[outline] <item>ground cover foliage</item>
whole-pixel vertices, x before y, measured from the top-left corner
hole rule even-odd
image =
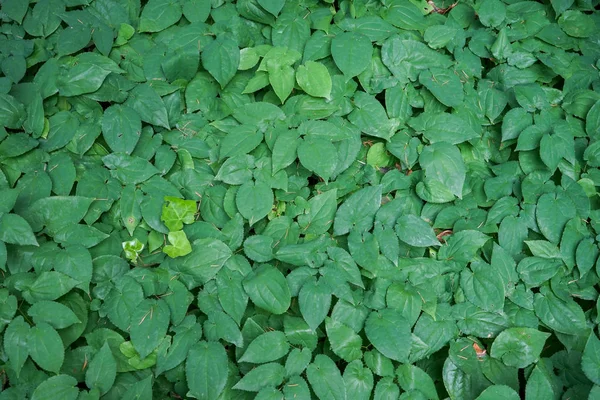
[[[600,399],[600,341],[598,337],[598,251],[600,163],[600,18],[596,0],[422,2],[403,0],[320,1],[316,0],[37,0],[1,0],[0,33],[0,310],[2,399],[325,399]]]

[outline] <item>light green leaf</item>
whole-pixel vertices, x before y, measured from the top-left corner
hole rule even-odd
[[[167,196],[165,199],[165,203],[162,208],[161,221],[163,221],[170,231],[177,231],[182,229],[185,224],[190,224],[194,222],[197,209],[197,203],[192,200],[188,200],[180,199],[175,197]]]
[[[192,252],[192,248],[187,236],[184,231],[177,231],[173,232],[169,232],[168,236],[168,240],[171,244],[164,247],[163,251],[170,257],[173,258],[184,256]]]
[[[306,61],[304,65],[299,66],[296,75],[296,79],[300,87],[308,94],[315,97],[320,97],[329,98],[332,88],[332,81],[329,72],[325,66],[321,63],[313,61]]]

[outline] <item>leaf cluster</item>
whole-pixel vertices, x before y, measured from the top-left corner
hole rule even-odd
[[[62,400],[191,398],[212,400],[479,399],[595,399],[600,397],[599,283],[600,179],[600,19],[598,0],[467,0],[462,2],[409,0],[0,0],[0,399]]]

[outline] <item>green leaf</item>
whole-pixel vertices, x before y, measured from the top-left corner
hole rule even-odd
[[[500,360],[506,365],[520,368],[524,368],[538,360],[547,338],[550,337],[550,333],[544,333],[532,328],[516,327],[507,329],[500,333],[493,343],[491,350],[491,356]]]
[[[61,374],[48,378],[36,387],[31,397],[32,400],[49,400],[58,398],[68,400],[77,400],[80,392],[77,386],[77,380],[71,376]]]
[[[358,75],[366,69],[370,64],[373,51],[373,47],[369,39],[365,36],[361,34],[350,32],[345,32],[337,35],[333,39],[331,45],[331,53],[336,65],[348,79]]]
[[[182,15],[182,11],[180,2],[173,0],[149,0],[142,10],[139,26],[139,32],[160,32],[179,21]]]
[[[313,362],[307,368],[306,374],[312,389],[319,399],[323,399],[342,400],[347,398],[346,386],[339,370],[335,363],[327,356],[323,354],[317,354]]]
[[[32,303],[42,300],[55,300],[67,293],[78,284],[78,281],[63,273],[55,271],[47,271],[39,274],[36,278],[23,293],[26,300]]]
[[[505,288],[500,275],[490,265],[482,263],[471,263],[471,268],[472,272],[467,269],[463,270],[461,274],[460,284],[466,297],[470,302],[487,311],[501,311],[504,307]]]
[[[30,329],[26,338],[30,356],[41,368],[47,371],[58,373],[63,363],[65,355],[64,345],[56,330],[46,323],[41,322]]]
[[[136,310],[132,313],[130,331],[132,344],[142,360],[154,351],[166,334],[169,325],[170,311],[164,300],[152,300],[146,299],[138,304]]]
[[[337,190],[334,189],[312,197],[308,202],[309,208],[307,214],[298,216],[298,223],[304,232],[312,234],[321,234],[327,232],[333,223],[334,218],[337,210]]]
[[[592,330],[588,339],[583,352],[581,364],[582,369],[587,378],[596,384],[600,381],[600,369],[598,368],[600,364],[600,341]]]
[[[464,98],[464,94],[461,81],[456,73],[452,70],[440,68],[432,67],[429,69],[422,72],[419,76],[419,82],[425,86],[441,103],[449,107],[455,107],[461,104]]]
[[[355,360],[359,360],[362,356],[362,338],[358,335],[348,326],[331,318],[326,318],[326,333],[331,346],[331,350],[338,356],[347,362],[351,362]]]
[[[267,69],[269,81],[275,93],[282,103],[284,103],[291,93],[294,88],[295,78],[295,73],[292,67],[286,65],[282,65],[278,63],[267,63]]]
[[[185,361],[188,355],[190,348],[200,341],[202,334],[202,329],[201,325],[196,323],[196,318],[189,316],[175,328],[175,335],[171,344],[168,348],[163,350],[159,346],[159,351],[157,355],[157,360],[156,375],[160,375],[162,372],[170,370],[176,367]]]
[[[359,232],[364,232],[370,230],[372,226],[374,216],[381,205],[381,186],[373,186],[363,188],[354,193],[339,207],[334,220],[334,235],[339,236],[350,232],[350,230],[355,230]]]
[[[270,212],[273,205],[274,197],[271,188],[266,184],[262,182],[253,182],[249,181],[242,185],[237,192],[236,199],[236,205],[241,215],[248,220],[251,226],[266,216]]]
[[[25,107],[13,97],[7,94],[0,93],[0,121],[2,121],[2,125],[8,128],[15,129],[20,129],[23,122],[24,122],[26,115]]]
[[[268,236],[262,235],[254,235],[249,237],[244,242],[244,252],[247,257],[254,261],[261,262],[267,262],[273,259],[273,252],[274,242],[273,238]]]
[[[30,353],[28,338],[30,334],[30,328],[29,324],[25,322],[22,316],[18,316],[10,322],[4,334],[4,349],[8,357],[8,363],[15,372],[18,377],[24,364]]]
[[[546,374],[543,369],[538,366],[534,368],[534,369],[527,381],[526,390],[526,398],[530,399],[549,397],[554,397],[555,395],[554,390],[552,386],[551,377]]]
[[[141,121],[162,127],[168,130],[170,128],[168,115],[166,107],[162,99],[153,88],[150,84],[142,84],[136,86],[130,93],[124,105],[132,109],[138,114]]]
[[[101,394],[104,394],[110,390],[114,384],[117,372],[117,365],[107,341],[101,348],[90,362],[86,372],[85,379],[86,384],[90,389],[98,388]]]
[[[378,351],[390,359],[404,363],[408,362],[408,356],[410,352],[412,339],[409,325],[407,320],[398,311],[388,308],[371,312],[365,323],[365,332],[367,337]]]
[[[102,119],[102,132],[105,140],[113,152],[122,152],[127,154],[131,154],[135,148],[140,138],[142,126],[140,117],[136,111],[129,107],[124,105],[114,105],[107,108],[104,113]]]
[[[482,392],[481,395],[476,398],[476,400],[494,400],[499,399],[516,400],[521,399],[517,392],[513,391],[515,390],[505,385],[495,385],[489,387]]]
[[[236,383],[232,388],[238,390],[254,392],[259,392],[262,388],[269,387],[276,387],[281,384],[285,376],[285,368],[281,365],[277,363],[269,363],[258,366],[243,376],[241,380]]]
[[[327,182],[336,171],[338,166],[337,151],[335,146],[330,140],[310,137],[301,140],[297,149],[298,157],[303,166],[307,169],[315,173]]]
[[[398,382],[401,388],[406,391],[417,390],[421,392],[429,399],[437,400],[439,398],[433,381],[429,375],[419,367],[407,364],[405,364],[398,367],[396,371],[398,378]]]
[[[304,319],[308,324],[311,329],[316,330],[325,319],[329,312],[331,305],[331,290],[323,280],[316,281],[314,280],[308,280],[301,288],[298,296],[298,300],[300,311]]]
[[[576,216],[576,210],[572,201],[566,194],[559,192],[557,193],[548,193],[541,196],[537,202],[536,219],[538,225],[541,232],[550,242],[555,243],[559,242],[564,228],[568,220]]]
[[[47,323],[56,329],[62,329],[80,322],[75,313],[68,307],[60,303],[52,301],[39,301],[32,305],[27,312],[36,324],[43,322]]]
[[[419,247],[439,246],[441,245],[430,225],[426,223],[423,219],[413,215],[404,215],[397,219],[395,230],[400,240],[410,245],[410,246]]]
[[[303,65],[299,66],[296,75],[296,79],[301,89],[311,96],[329,98],[332,90],[332,81],[329,72],[325,66],[321,63],[313,61],[306,61]]]
[[[247,275],[243,282],[244,289],[252,302],[258,307],[275,314],[282,314],[286,312],[290,306],[291,302],[291,294],[286,279],[280,271],[271,265],[265,264],[255,269]]]
[[[22,245],[31,245],[38,246],[38,243],[30,226],[25,219],[16,214],[11,213],[9,214],[4,214],[0,215],[0,239],[6,243]]]
[[[513,108],[507,112],[503,119],[502,128],[502,142],[507,141],[512,139],[516,139],[523,130],[533,124],[532,115],[522,108]]]
[[[231,249],[224,243],[218,239],[208,238],[195,240],[192,244],[192,252],[182,259],[171,265],[174,270],[190,277],[195,284],[191,286],[187,281],[189,287],[194,287],[204,283],[214,278],[223,266],[232,255]]]
[[[188,395],[200,399],[216,399],[224,389],[226,384],[229,371],[228,359],[226,351],[220,343],[201,341],[192,347],[189,351],[186,363],[185,373],[189,389]]]
[[[105,166],[111,170],[111,175],[118,180],[124,185],[134,185],[145,181],[160,172],[148,161],[140,157],[129,155],[122,153],[113,153],[101,158]]]
[[[247,362],[257,364],[266,363],[280,359],[288,353],[290,347],[284,333],[280,331],[271,331],[260,335],[249,344],[243,355],[239,360],[241,362]]]
[[[353,397],[356,399],[362,399],[366,400],[370,399],[374,384],[373,373],[367,368],[363,367],[362,362],[356,360],[347,365],[343,373],[344,385],[345,383],[347,393],[353,393]]]
[[[583,311],[579,305],[573,300],[569,298],[564,300],[549,292],[548,293],[544,294],[539,293],[535,295],[534,309],[536,314],[541,321],[552,329],[558,332],[574,335],[580,333],[586,329],[586,319]]]
[[[437,113],[425,112],[416,117],[410,119],[408,123],[414,129],[419,132],[422,132],[424,137],[431,143],[446,142],[450,144],[458,144],[481,136],[466,120],[455,114],[444,113],[442,112]]]
[[[302,374],[310,362],[312,358],[312,354],[310,350],[306,348],[301,349],[295,348],[289,354],[286,360],[285,365],[287,376],[299,375]]]
[[[285,0],[258,0],[258,4],[270,13],[274,15],[275,16],[277,16],[282,9],[285,4]]]
[[[18,23],[22,23],[23,19],[26,14],[28,7],[29,2],[26,2],[18,0],[6,0],[3,4],[2,10],[9,18]]]
[[[192,23],[201,22],[205,22],[209,15],[211,10],[211,4],[202,0],[192,0],[184,3],[183,6],[183,14],[187,20]]]
[[[220,36],[206,47],[202,52],[201,57],[203,66],[216,80],[220,84],[222,89],[226,86],[236,73],[240,62],[240,52],[236,42],[225,36]]]
[[[62,96],[72,97],[97,91],[102,85],[107,76],[112,73],[121,73],[123,72],[114,61],[106,57],[96,53],[86,52],[74,57],[72,61],[63,67],[61,72],[58,76],[57,83],[58,90]]]
[[[506,16],[506,8],[505,4],[498,0],[483,0],[479,5],[479,9],[476,11],[482,24],[487,27],[498,27],[504,20]]]
[[[586,38],[592,35],[595,31],[595,23],[589,15],[585,14],[578,10],[568,10],[563,13],[558,20],[558,24],[563,31],[570,36],[580,38]]]

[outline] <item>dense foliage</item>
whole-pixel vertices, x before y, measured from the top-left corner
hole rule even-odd
[[[292,400],[431,399],[600,399],[599,274],[597,234],[600,230],[600,15],[597,0],[505,1],[340,0],[0,0],[0,264],[1,400],[163,399],[167,398]]]

